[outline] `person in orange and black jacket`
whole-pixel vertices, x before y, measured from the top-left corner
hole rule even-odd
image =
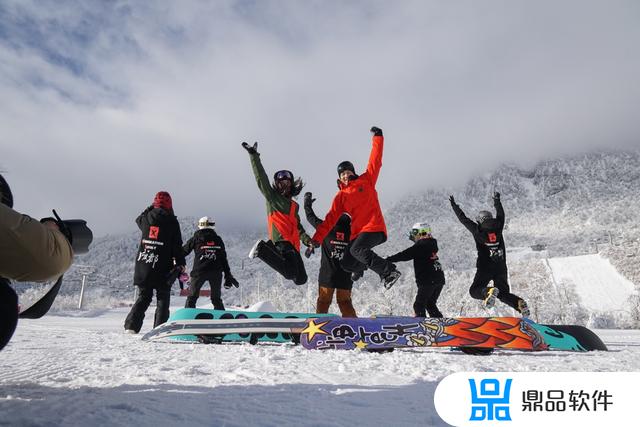
[[[334,226],[342,214],[348,214],[351,219],[351,240],[341,264],[346,271],[352,272],[352,277],[355,281],[361,276],[365,269],[369,268],[379,275],[385,288],[389,289],[399,278],[400,274],[392,263],[382,258],[375,253],[372,248],[387,241],[387,230],[379,203],[376,185],[382,164],[382,157],[384,140],[382,130],[377,127],[372,127],[372,147],[366,171],[362,175],[357,175],[352,162],[344,161],[338,165],[338,181],[339,191],[335,196],[331,207],[322,224],[318,225],[311,242],[315,247],[319,247],[320,243]]]
[[[332,302],[334,291],[336,292],[336,301],[340,310],[342,317],[357,317],[353,306],[351,297],[353,282],[350,273],[344,270],[340,265],[350,241],[350,217],[344,213],[338,220],[335,226],[323,240],[321,248],[321,262],[318,279],[319,288],[316,309],[316,313],[327,313]],[[323,221],[316,216],[312,206],[314,201],[312,193],[306,192],[304,198],[304,208],[307,221],[317,228]]]
[[[308,278],[300,252],[300,240],[307,246],[311,245],[311,240],[300,222],[298,204],[292,199],[299,194],[303,186],[301,179],[295,179],[293,173],[288,170],[281,170],[275,173],[271,184],[260,159],[260,155],[257,150],[257,142],[252,146],[243,141],[242,145],[249,154],[254,175],[259,189],[265,198],[268,218],[269,241],[258,240],[249,253],[250,258],[259,258],[287,279],[292,281],[297,285],[302,285],[306,283]]]
[[[152,205],[147,208],[137,217],[136,222],[142,233],[141,240],[135,262],[134,279],[134,284],[138,289],[138,296],[127,317],[124,326],[127,333],[138,333],[141,329],[145,313],[151,302],[155,289],[157,304],[154,320],[154,327],[166,322],[169,317],[170,294],[171,284],[168,279],[175,264],[180,271],[185,271],[185,259],[182,248],[182,238],[179,224],[173,210],[171,196],[165,190],[156,194]]]
[[[198,229],[190,239],[183,245],[183,251],[185,256],[194,251],[193,266],[190,273],[191,279],[189,288],[191,293],[186,298],[185,308],[195,308],[201,287],[208,281],[211,289],[211,301],[215,310],[225,310],[221,295],[222,276],[224,272],[224,285],[227,290],[232,286],[239,287],[238,283],[231,273],[224,242],[214,229],[215,223],[208,217],[201,217],[198,223]]]

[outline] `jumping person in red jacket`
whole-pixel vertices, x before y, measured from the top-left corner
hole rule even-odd
[[[338,181],[339,191],[334,197],[332,205],[323,222],[317,226],[316,231],[312,239],[314,246],[318,247],[325,237],[334,226],[344,212],[351,217],[351,240],[347,250],[341,262],[343,269],[352,273],[352,278],[356,280],[361,277],[365,269],[369,268],[379,275],[386,289],[391,288],[401,275],[396,269],[394,264],[378,256],[371,248],[387,241],[387,230],[381,210],[375,185],[376,185],[382,163],[383,146],[384,140],[382,130],[377,127],[372,127],[372,148],[366,171],[360,175],[356,175],[354,165],[348,161],[344,161],[338,165]]]

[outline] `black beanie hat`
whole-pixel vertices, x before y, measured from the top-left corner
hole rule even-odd
[[[355,174],[355,170],[353,164],[349,161],[343,161],[338,165],[337,170],[338,175],[339,175],[346,170],[349,170]]]

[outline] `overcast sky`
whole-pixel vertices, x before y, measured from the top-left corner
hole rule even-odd
[[[307,190],[316,193],[318,214],[324,214],[335,192],[336,164],[345,159],[353,161],[358,172],[365,168],[370,149],[370,126],[377,125],[385,131],[385,151],[378,189],[383,205],[422,188],[459,185],[471,177],[508,161],[530,166],[541,159],[603,148],[631,148],[640,146],[640,3],[636,1],[218,1],[45,1],[3,0],[0,4],[0,168],[13,189],[16,209],[36,217],[47,216],[54,207],[65,217],[86,218],[97,236],[136,229],[133,220],[160,189],[172,193],[176,215],[213,216],[221,228],[266,224],[264,202],[254,183],[247,155],[239,143],[257,141],[268,174],[285,168],[304,178]]]

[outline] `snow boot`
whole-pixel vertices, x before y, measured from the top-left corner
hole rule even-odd
[[[490,309],[494,307],[496,299],[499,293],[498,289],[494,287],[489,287],[488,289],[487,287],[486,295],[483,301],[484,306],[486,309]]]
[[[257,257],[258,255],[258,250],[262,243],[263,244],[265,243],[261,240],[258,240],[253,246],[248,254],[249,259],[253,259]]]
[[[354,282],[358,281],[359,279],[363,277],[364,271],[365,270],[360,270],[362,271],[352,272],[351,275],[351,280]]]
[[[397,270],[391,270],[387,275],[383,277],[382,281],[384,286],[387,290],[391,288],[401,276],[401,273]]]
[[[519,299],[517,303],[517,311],[519,311],[523,317],[529,317],[530,315],[530,311],[527,304],[523,299]]]

